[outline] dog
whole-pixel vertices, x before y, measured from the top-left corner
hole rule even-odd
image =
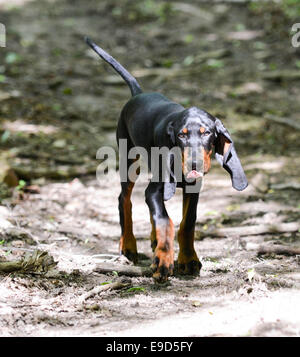
[[[149,208],[152,227],[151,238],[151,245],[155,255],[151,266],[154,280],[158,282],[164,282],[173,274],[174,266],[174,225],[166,210],[164,202],[173,196],[177,187],[181,187],[183,191],[183,216],[178,233],[179,253],[177,262],[179,274],[192,275],[198,275],[202,266],[194,249],[194,236],[199,190],[187,190],[209,171],[211,164],[211,156],[214,148],[216,159],[230,175],[233,188],[239,191],[244,190],[248,184],[245,174],[235,149],[233,140],[221,121],[204,110],[195,107],[185,108],[181,105],[171,101],[159,93],[144,93],[137,81],[126,69],[111,56],[86,37],[85,41],[98,55],[113,67],[129,86],[132,97],[123,108],[119,119],[116,133],[118,145],[122,139],[127,141],[127,152],[120,153],[119,162],[119,167],[128,166],[134,163],[136,159],[132,159],[128,157],[129,150],[135,147],[142,147],[149,155],[153,147],[179,148],[181,155],[182,169],[180,175],[174,175],[174,154],[167,155],[167,162],[163,171],[161,162],[155,167],[160,175],[158,180],[150,180],[145,192],[145,201]],[[131,207],[131,195],[136,179],[131,179],[128,175],[126,179],[121,180],[121,192],[119,198],[119,210],[121,230],[121,235],[119,247],[120,253],[126,256],[130,260],[137,264],[137,249],[136,240],[133,233]],[[164,180],[166,170],[170,175],[170,179]],[[149,170],[153,173],[154,169],[148,161]],[[190,156],[186,153],[189,148]]]

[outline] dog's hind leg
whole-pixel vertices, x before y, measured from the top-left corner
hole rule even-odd
[[[131,141],[126,134],[125,129],[121,130],[122,124],[119,123],[118,132],[117,130],[118,145],[120,139],[126,139],[126,149],[120,153],[119,160],[119,165],[121,180],[121,192],[119,196],[119,213],[121,229],[121,236],[119,246],[119,252],[135,263],[137,263],[137,248],[136,241],[135,237],[133,233],[132,212],[131,194],[136,180],[137,180],[139,173],[139,167],[137,168],[135,177],[129,177],[128,170],[130,167],[137,159],[128,159],[128,153],[131,147],[133,147]],[[126,171],[124,174],[124,169]]]
[[[126,256],[127,258],[137,264],[137,249],[136,240],[133,233],[132,216],[132,210],[131,195],[134,184],[134,182],[124,182],[120,184],[122,188],[119,198],[119,210],[121,230],[121,235],[119,249],[120,253]]]

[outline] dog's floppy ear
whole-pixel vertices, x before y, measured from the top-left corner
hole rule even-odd
[[[247,179],[239,159],[235,150],[234,144],[227,130],[223,125],[221,121],[217,117],[215,122],[216,126],[215,152],[216,159],[225,170],[230,174],[233,188],[239,191],[244,190],[248,185]]]

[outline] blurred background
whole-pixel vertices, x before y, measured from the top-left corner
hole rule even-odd
[[[292,46],[292,25],[299,20],[300,2],[296,0],[262,2],[240,1],[163,1],[145,0],[137,1],[115,0],[105,1],[53,0],[45,1],[13,0],[0,2],[0,22],[6,26],[6,47],[0,49],[0,122],[1,174],[11,167],[18,179],[29,181],[39,178],[63,179],[76,176],[94,174],[96,163],[95,155],[98,148],[107,143],[115,145],[113,134],[121,108],[129,98],[130,94],[121,78],[88,48],[82,39],[86,34],[116,58],[137,77],[145,91],[158,91],[187,107],[195,105],[222,119],[234,138],[239,154],[250,160],[252,156],[263,161],[265,156],[271,156],[275,160],[280,156],[297,158],[300,149],[299,132],[300,124],[299,109],[300,49]],[[12,177],[7,179],[13,186],[17,182]],[[6,188],[1,184],[2,196]]]

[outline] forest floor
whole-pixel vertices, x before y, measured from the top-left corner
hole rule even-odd
[[[207,4],[197,1],[77,1],[15,1],[8,4],[0,0],[0,21],[6,25],[6,48],[0,48],[0,171],[7,174],[5,181],[16,188],[10,188],[0,180],[0,267],[9,262],[25,261],[18,271],[0,272],[0,336],[300,336],[299,300],[300,296],[300,199],[299,83],[300,52],[291,46],[291,20],[274,7],[267,9],[258,5],[225,3]],[[98,270],[101,265],[130,267],[130,263],[117,255],[120,232],[117,200],[120,190],[118,172],[96,179],[96,151],[104,145],[116,148],[115,129],[120,110],[129,98],[129,91],[120,80],[83,42],[84,35],[88,35],[116,58],[137,77],[145,91],[158,91],[187,107],[195,105],[219,117],[231,133],[249,181],[249,187],[241,193],[232,189],[229,175],[215,162],[205,179],[199,201],[195,248],[203,266],[199,277],[171,276],[167,284],[157,284],[148,276],[124,276],[116,270],[108,273]],[[132,194],[134,227],[139,253],[139,266],[145,268],[151,264],[150,219],[144,196],[148,178],[141,176]],[[179,189],[166,206],[177,230],[180,222],[182,209],[181,194]],[[114,281],[124,285],[114,290]],[[175,241],[175,258],[179,252]]]

